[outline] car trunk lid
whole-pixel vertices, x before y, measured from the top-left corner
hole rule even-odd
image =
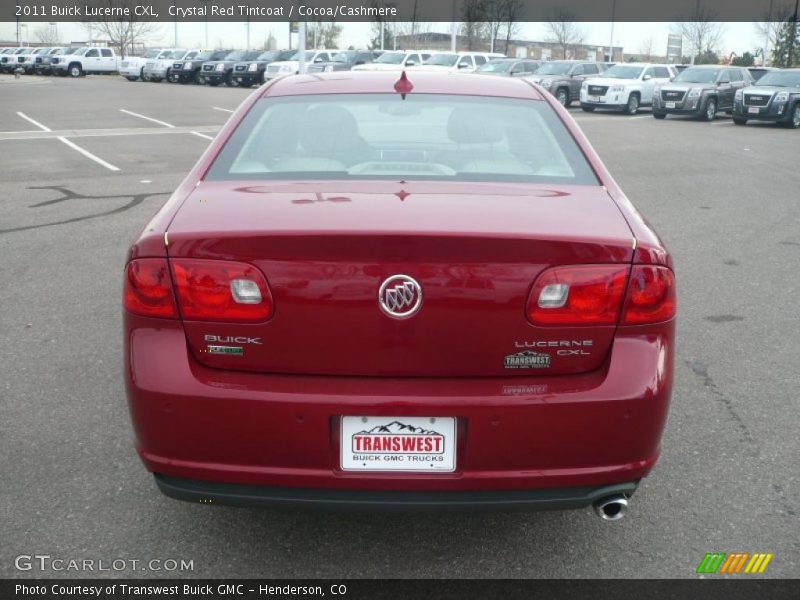
[[[580,372],[596,368],[604,361],[616,327],[535,327],[525,317],[526,300],[534,280],[547,266],[572,264],[631,263],[632,234],[615,204],[602,186],[370,181],[260,182],[227,182],[202,182],[187,199],[169,227],[169,257],[243,261],[257,266],[267,278],[276,310],[267,323],[247,324],[184,321],[188,342],[197,359],[208,366],[260,372],[381,376],[486,376]],[[408,319],[393,319],[382,311],[377,300],[382,282],[399,273],[416,279],[423,291],[421,310]],[[546,355],[524,370],[509,367],[508,358],[523,352]],[[209,354],[209,346],[221,344],[242,348],[236,355]]]

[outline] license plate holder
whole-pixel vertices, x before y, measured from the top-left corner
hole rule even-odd
[[[343,471],[370,472],[379,471],[388,472],[454,472],[456,468],[456,417],[342,416],[340,423],[340,466]]]
[[[753,114],[759,114],[760,112],[760,108],[758,107],[749,107],[748,109],[748,113]]]
[[[667,102],[666,101],[665,106],[667,109],[673,109],[676,107],[676,103],[674,102]]]

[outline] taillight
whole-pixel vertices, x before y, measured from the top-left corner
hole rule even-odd
[[[527,308],[527,316],[533,325],[554,326],[612,325],[617,323],[629,269],[627,265],[574,265],[555,267],[544,271],[537,279],[530,293]]]
[[[187,320],[243,322],[263,322],[272,316],[273,312],[272,298],[264,275],[254,266],[238,262],[196,259],[170,259],[180,310],[183,318]]]
[[[638,324],[662,322],[670,319],[676,315],[676,294],[674,282],[674,276],[671,270],[665,267],[640,265],[636,265],[632,268],[622,324]]]
[[[168,266],[166,259],[156,258],[144,258],[130,261],[126,267],[123,294],[123,306],[129,312],[145,316],[167,318],[177,318],[178,314],[172,290]]]

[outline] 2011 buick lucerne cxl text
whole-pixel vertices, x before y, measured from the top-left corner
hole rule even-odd
[[[673,374],[676,295],[672,261],[662,242],[622,192],[565,109],[534,83],[512,78],[443,77],[426,73],[355,72],[289,76],[267,83],[240,106],[188,176],[131,247],[124,275],[125,376],[138,453],[163,493],[182,500],[241,505],[284,504],[366,508],[580,508],[592,505],[607,521],[622,518],[631,495],[656,462],[669,405]]]

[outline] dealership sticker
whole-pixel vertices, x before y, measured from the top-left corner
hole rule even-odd
[[[504,363],[506,369],[528,369],[549,368],[551,365],[551,358],[549,354],[527,350],[521,352],[505,356]]]
[[[341,421],[341,470],[364,471],[426,471],[451,472],[455,470],[455,417],[368,417],[344,416]]]

